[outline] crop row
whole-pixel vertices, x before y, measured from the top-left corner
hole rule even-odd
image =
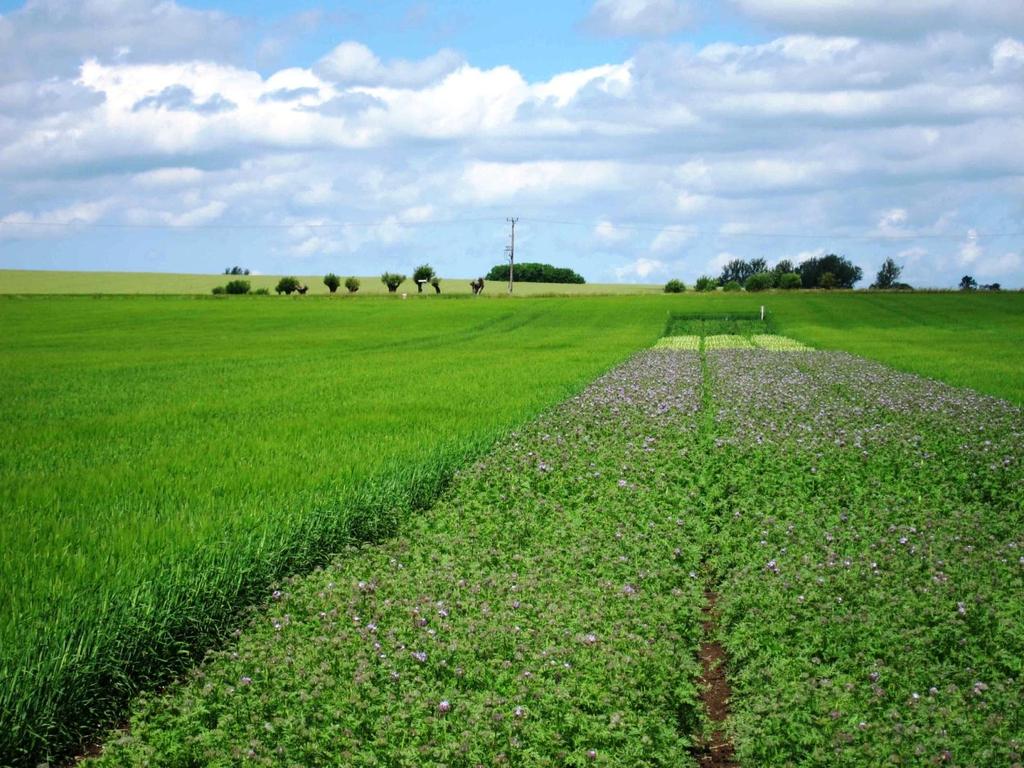
[[[1019,763],[1024,742],[1024,562],[1022,456],[1024,428],[1020,410],[998,400],[905,374],[851,356],[832,353],[771,355],[753,350],[709,354],[709,366],[717,413],[717,450],[710,470],[723,478],[712,515],[719,527],[711,562],[721,583],[722,640],[730,656],[735,740],[739,757],[747,765],[875,765],[890,764],[1011,765]]]

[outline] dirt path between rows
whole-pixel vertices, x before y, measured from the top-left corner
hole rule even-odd
[[[694,748],[694,754],[701,766],[709,768],[736,768],[734,747],[722,727],[729,713],[730,688],[725,673],[725,652],[720,643],[714,640],[718,619],[716,610],[717,594],[711,590],[704,593],[707,603],[703,611],[705,620],[703,624],[704,638],[699,654],[702,664],[703,672],[699,680],[700,696],[711,724],[712,732],[704,737]]]

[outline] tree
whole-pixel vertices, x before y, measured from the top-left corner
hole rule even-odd
[[[724,266],[717,282],[723,287],[730,282],[735,282],[742,284],[754,272],[751,264],[741,259],[733,259]]]
[[[722,287],[724,292],[733,292],[742,291],[742,286],[739,282],[735,280],[731,280]]]
[[[822,257],[816,257],[806,260],[799,265],[799,271],[803,287],[808,288],[820,287],[822,276],[827,272],[832,273],[832,278],[835,282],[834,287],[841,288],[852,288],[863,276],[862,269],[843,257],[835,254],[829,254]]]
[[[749,277],[744,284],[745,290],[754,292],[762,291],[776,286],[776,275],[765,270],[760,272],[756,272]]]
[[[902,271],[902,267],[897,265],[892,258],[887,258],[877,273],[875,282],[870,287],[874,289],[889,289],[894,288],[897,283]]]
[[[341,283],[341,279],[333,273],[329,273],[324,277],[323,282],[332,294],[336,292]]]
[[[359,279],[353,276],[346,279],[344,284],[349,293],[355,294],[359,290],[361,283]]]
[[[249,293],[251,288],[250,282],[247,280],[232,280],[227,283],[225,287],[225,291],[227,294],[242,295]]]
[[[959,289],[963,291],[969,291],[977,289],[977,282],[971,275],[964,275],[959,284]]]
[[[572,284],[584,284],[586,279],[569,268],[560,268],[549,264],[529,262],[515,264],[514,276],[517,281],[526,282]],[[506,282],[509,278],[509,265],[505,263],[494,267],[485,275],[487,280]]]
[[[798,289],[803,285],[799,274],[795,272],[787,272],[779,274],[778,283],[778,287],[784,290],[789,290]]]
[[[422,293],[422,286],[426,283],[430,283],[434,278],[436,274],[433,268],[427,264],[416,267],[413,273],[413,278],[417,286],[418,292]]]
[[[824,289],[829,290],[835,288],[838,283],[838,281],[834,273],[830,272],[825,272],[820,275],[818,286]]]
[[[389,292],[395,293],[397,289],[407,278],[406,276],[396,273],[385,272],[381,276],[381,280],[387,287]]]
[[[761,257],[750,261],[749,264],[751,270],[751,274],[755,274],[764,273],[769,271],[767,261]]]
[[[787,259],[782,259],[772,269],[773,272],[779,275],[796,272],[796,268],[791,261]]]
[[[230,275],[237,276],[242,275],[247,276],[250,274],[250,270],[246,268],[244,269],[239,266],[234,266],[229,268],[225,268],[224,273],[226,275]]]
[[[996,292],[1001,291],[1001,283],[995,282],[990,284],[986,284],[979,286],[981,290],[990,291],[994,291]]]
[[[299,290],[300,286],[300,282],[297,278],[290,276],[286,277],[282,277],[276,285],[275,290],[278,295],[282,293],[289,295]]]
[[[699,292],[707,292],[712,291],[717,287],[717,282],[714,278],[704,275],[698,278],[695,283],[695,290]]]
[[[675,279],[671,279],[664,285],[664,293],[681,293],[685,291],[685,286],[682,281]]]
[[[431,279],[430,283],[433,288],[438,296],[441,292],[441,287],[439,278],[435,276]]]

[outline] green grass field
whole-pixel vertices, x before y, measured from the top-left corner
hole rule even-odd
[[[568,395],[600,372],[659,337],[671,314],[751,313],[764,303],[773,329],[818,348],[843,349],[909,370],[1024,403],[1024,294],[884,294],[838,293],[699,294],[500,300],[292,297],[131,296],[91,297],[8,296],[0,300],[0,387],[0,515],[0,575],[1,763],[11,755],[41,757],[70,748],[95,723],[116,717],[128,696],[167,677],[222,634],[239,608],[276,576],[310,567],[349,540],[387,537],[401,518],[430,503],[450,474],[505,430]]]

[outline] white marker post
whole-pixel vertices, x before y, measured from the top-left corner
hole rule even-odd
[[[760,309],[760,313],[761,321],[764,321],[765,315],[765,309],[764,305],[761,305]]]

